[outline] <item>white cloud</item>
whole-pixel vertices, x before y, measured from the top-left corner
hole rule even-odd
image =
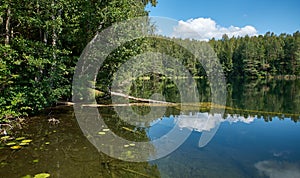
[[[256,162],[255,166],[260,172],[261,173],[271,178],[283,178],[281,177],[288,178],[299,178],[300,176],[300,166],[296,164],[286,162],[270,161],[261,161],[257,163]]]
[[[177,26],[175,27],[174,27],[172,36],[175,37],[195,39],[200,40],[204,40],[206,41],[214,37],[214,38],[218,39],[222,38],[223,35],[226,34],[230,37],[235,36],[235,37],[240,36],[242,37],[246,35],[253,36],[257,35],[257,31],[254,26],[236,27],[235,26],[225,27],[219,26],[215,21],[209,18],[198,18],[196,19],[190,19],[186,21],[182,21],[182,20],[179,21]]]

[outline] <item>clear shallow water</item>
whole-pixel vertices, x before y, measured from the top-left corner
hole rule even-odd
[[[205,111],[194,113],[184,113],[177,108],[168,107],[163,118],[156,118],[142,127],[132,125],[119,118],[113,107],[102,107],[98,109],[109,129],[121,137],[134,141],[146,141],[158,139],[170,131],[176,123],[180,128],[190,130],[191,134],[183,144],[173,152],[165,157],[154,161],[137,163],[118,160],[98,151],[83,134],[78,124],[72,107],[62,107],[50,108],[40,115],[28,120],[21,130],[17,130],[14,134],[10,135],[11,140],[1,140],[0,149],[0,177],[21,177],[27,175],[33,175],[45,172],[55,177],[193,177],[300,177],[300,126],[298,122],[300,114],[299,82],[288,81],[284,82],[276,82],[253,85],[249,82],[246,86],[240,84],[229,86],[228,100],[225,118],[221,118],[216,115],[210,115]],[[217,131],[204,147],[199,146],[199,141],[204,132],[210,131],[217,127]],[[5,144],[15,141],[17,146],[22,141],[16,141],[20,137],[32,140],[27,146],[23,146],[19,149],[13,150]],[[51,116],[59,120],[60,124],[52,124],[47,121]],[[148,112],[149,108],[145,107],[135,107],[134,111]],[[124,147],[124,153],[131,157],[130,152]],[[125,107],[124,111],[131,108]],[[172,99],[172,93],[168,93]],[[211,116],[208,122],[207,116]],[[240,108],[235,110],[231,108]],[[288,113],[293,115],[289,117]]]
[[[242,121],[232,122],[226,121],[222,122],[216,134],[209,144],[203,148],[199,148],[198,143],[202,133],[194,130],[187,141],[174,152],[165,158],[152,162],[158,165],[158,169],[163,177],[283,177],[300,177],[300,125],[288,119],[282,120],[275,119],[271,122],[266,122],[262,119],[255,118],[251,123]]]

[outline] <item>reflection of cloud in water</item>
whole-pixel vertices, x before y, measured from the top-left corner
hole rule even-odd
[[[290,151],[289,150],[279,151],[272,150],[271,152],[274,157],[288,158],[288,157],[290,153]]]
[[[190,115],[180,115],[175,117],[175,121],[180,128],[186,128],[200,132],[205,131],[209,131],[217,126],[217,124],[218,124],[222,122],[227,122],[234,123],[239,122],[248,123],[248,124],[252,122],[257,118],[255,117],[250,116],[246,118],[242,116],[236,115],[228,115],[224,120],[221,115],[222,114],[210,114],[206,112],[204,113],[197,112],[199,113],[194,114],[190,113]]]
[[[175,118],[175,120],[180,128],[186,128],[197,131],[201,132],[204,131],[208,131],[214,128],[217,124],[217,123],[221,122],[222,118],[220,114],[213,115],[206,113],[196,113],[195,115],[189,114],[191,115],[179,115],[179,116]]]
[[[249,116],[246,118],[242,116],[236,115],[237,114],[231,115],[229,114],[225,120],[222,121],[227,121],[231,123],[241,122],[245,123],[249,123],[248,124],[252,122],[256,119],[257,119],[257,117]]]
[[[300,176],[300,166],[297,164],[290,163],[286,162],[270,161],[260,161],[254,165],[260,172],[260,173],[265,175],[271,178],[299,178]]]

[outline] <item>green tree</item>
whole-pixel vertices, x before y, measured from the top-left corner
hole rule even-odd
[[[156,1],[122,0],[87,1],[79,0],[35,0],[31,1],[25,0],[0,0],[0,57],[0,119],[22,116],[36,112],[55,103],[58,99],[66,99],[70,98],[71,92],[71,85],[74,68],[78,58],[84,48],[91,39],[100,31],[116,22],[139,16],[143,16],[149,14],[145,10],[145,5],[149,3],[156,4]],[[122,57],[123,54],[112,59],[112,63]]]

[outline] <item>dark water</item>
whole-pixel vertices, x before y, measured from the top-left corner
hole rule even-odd
[[[83,134],[78,124],[72,107],[62,106],[46,110],[44,114],[26,121],[22,129],[18,130],[7,139],[1,138],[0,161],[0,177],[21,177],[27,175],[33,176],[39,173],[48,173],[53,177],[273,177],[300,177],[300,126],[298,122],[300,114],[300,81],[270,81],[268,82],[237,82],[227,86],[228,94],[225,115],[222,119],[216,114],[212,114],[204,109],[198,112],[186,112],[177,107],[168,107],[163,117],[157,118],[142,126],[137,127],[122,120],[118,116],[113,107],[102,107],[98,109],[109,129],[116,133],[117,135],[132,141],[145,141],[154,140],[161,137],[170,131],[176,124],[183,129],[191,130],[191,133],[187,139],[178,149],[166,156],[157,160],[146,162],[128,162],[107,156],[96,149]],[[217,131],[210,141],[204,147],[199,146],[199,140],[203,133],[212,130],[217,127]],[[18,145],[25,139],[33,140],[28,145],[14,150],[6,143],[14,142]],[[135,105],[134,110],[141,114],[149,112],[149,107]],[[209,95],[201,95],[201,102],[210,101]],[[205,82],[198,81],[202,87],[202,91],[207,91]],[[59,119],[59,123],[48,122],[49,118]],[[175,94],[169,92],[168,98],[177,98]],[[131,106],[119,106],[126,110]],[[128,145],[124,149],[124,153],[131,154],[126,150]],[[210,122],[207,122],[207,116],[211,117]]]

